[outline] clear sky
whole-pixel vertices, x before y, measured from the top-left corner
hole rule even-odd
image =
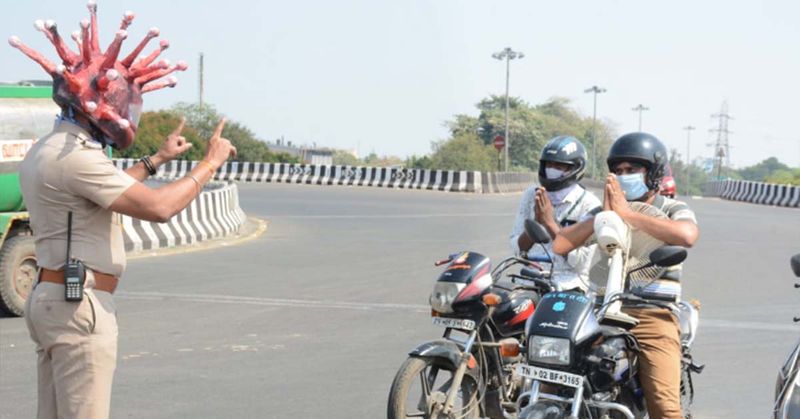
[[[797,127],[797,102],[800,97],[800,1],[677,0],[666,2],[623,0],[566,1],[368,0],[310,1],[98,0],[102,45],[109,43],[125,9],[137,13],[122,53],[129,51],[150,26],[158,26],[173,46],[163,55],[172,60],[185,59],[190,65],[176,88],[146,95],[145,109],[165,108],[178,101],[198,100],[197,64],[199,51],[205,54],[206,100],[230,117],[252,128],[261,139],[272,140],[281,136],[295,142],[403,156],[430,152],[430,142],[448,136],[442,123],[458,113],[476,114],[475,104],[486,95],[504,93],[505,67],[490,54],[507,46],[525,53],[524,59],[511,62],[511,93],[535,105],[553,96],[566,96],[581,113],[592,115],[592,98],[582,90],[595,84],[609,90],[598,98],[598,117],[612,123],[620,133],[637,130],[638,116],[631,108],[641,103],[651,109],[643,114],[643,129],[656,135],[684,154],[686,149],[686,125],[693,124],[691,155],[710,156],[715,121],[710,118],[726,99],[729,103],[732,164],[742,167],[774,155],[789,164],[800,167],[800,132]],[[31,23],[38,18],[55,20],[66,37],[88,13],[82,0],[1,1],[0,26],[5,37],[14,35],[55,59],[55,51]],[[43,78],[42,69],[5,43],[0,49],[0,81]]]

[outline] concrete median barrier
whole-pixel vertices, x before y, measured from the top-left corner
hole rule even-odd
[[[519,192],[524,190],[537,180],[536,173],[487,173],[476,171],[430,170],[420,169],[368,167],[335,165],[331,166],[276,163],[228,162],[217,172],[214,179],[221,181],[262,182],[321,185],[358,186],[406,189],[430,190],[448,192],[485,193]],[[196,165],[197,161],[172,161],[160,167],[157,176],[165,178],[172,178],[184,176]],[[137,163],[136,159],[115,159],[116,165],[124,170]]]
[[[204,189],[198,197],[185,209],[165,223],[154,223],[122,215],[123,232],[126,252],[135,252],[195,244],[199,242],[223,237],[236,233],[246,220],[246,216],[239,206],[238,188],[233,182],[210,182]],[[158,179],[151,182],[159,183]]]
[[[705,195],[719,197],[724,199],[758,204],[800,208],[800,186],[784,185],[742,180],[725,180],[720,181],[709,182],[705,188]]]

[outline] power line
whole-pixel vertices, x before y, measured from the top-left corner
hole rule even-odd
[[[717,173],[717,178],[721,179],[721,172],[723,165],[723,158],[725,167],[730,167],[730,148],[728,135],[733,133],[728,128],[728,124],[729,120],[733,119],[728,113],[728,105],[727,101],[723,101],[720,113],[711,115],[712,118],[718,119],[718,127],[710,130],[712,132],[716,132],[717,136],[714,146],[715,169]]]

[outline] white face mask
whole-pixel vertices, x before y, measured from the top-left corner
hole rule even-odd
[[[557,179],[562,177],[565,173],[564,171],[558,169],[552,168],[545,168],[545,174],[547,179]]]

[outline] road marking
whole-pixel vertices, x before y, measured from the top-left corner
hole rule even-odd
[[[175,300],[193,302],[227,304],[243,304],[269,306],[284,306],[293,307],[337,309],[375,311],[410,311],[425,312],[430,310],[429,306],[425,305],[386,303],[374,303],[320,300],[308,300],[250,297],[218,295],[192,294],[149,292],[118,292],[117,297],[122,299],[141,300]]]
[[[767,331],[796,332],[800,330],[797,325],[789,324],[779,324],[766,322],[736,321],[717,319],[703,319],[701,316],[700,321],[700,328],[734,329],[739,330]]]
[[[153,292],[119,292],[116,296],[121,299],[158,301],[163,300],[175,300],[188,302],[270,306],[309,308],[334,309],[366,311],[400,311],[427,312],[431,309],[428,305],[414,304],[382,303],[376,303],[324,300],[312,300],[250,297],[223,295],[189,294]],[[725,329],[784,332],[797,332],[800,328],[792,324],[780,324],[764,322],[740,321],[706,318],[700,317],[700,329]]]

